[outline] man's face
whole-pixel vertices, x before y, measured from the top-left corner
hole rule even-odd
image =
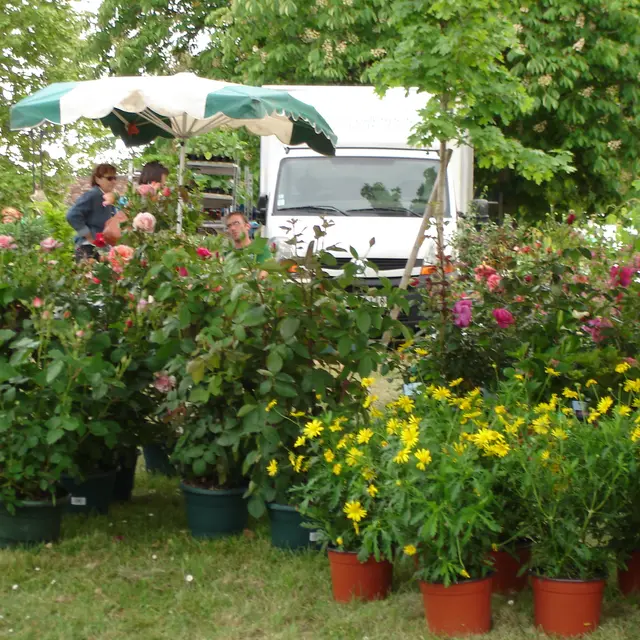
[[[249,237],[249,231],[250,225],[244,221],[241,216],[230,216],[226,223],[227,231],[235,243],[236,242],[241,241],[245,237]]]

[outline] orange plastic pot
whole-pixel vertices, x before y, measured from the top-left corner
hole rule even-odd
[[[443,636],[458,637],[489,632],[491,628],[491,610],[492,576],[483,579],[471,580],[445,587],[443,584],[420,582],[420,586],[423,598],[426,618],[429,628],[434,634]]]
[[[392,580],[392,564],[386,560],[376,561],[372,556],[365,562],[359,562],[356,553],[329,550],[328,554],[330,565],[333,594],[335,600],[342,603],[357,599],[369,601],[373,600],[384,599],[390,591]]]
[[[633,551],[625,569],[625,570],[618,570],[618,581],[619,587],[623,595],[629,595],[634,592],[640,592],[640,551]]]
[[[493,561],[494,571],[492,587],[493,593],[506,595],[520,592],[527,586],[528,580],[528,575],[526,571],[519,575],[521,568],[530,562],[531,550],[530,546],[516,547],[515,556],[505,551],[492,551],[490,555]]]
[[[594,631],[599,625],[605,579],[587,581],[554,579],[532,576],[532,582],[534,598],[534,617],[536,627],[540,627],[544,632],[562,637],[575,637]]]

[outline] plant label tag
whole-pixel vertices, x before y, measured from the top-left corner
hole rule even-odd
[[[407,383],[403,384],[403,394],[409,397],[416,394],[421,384],[420,382],[416,382],[412,383]]]
[[[573,410],[577,418],[581,420],[586,417],[587,410],[587,406],[586,402],[578,401],[572,401]]]
[[[86,497],[71,496],[71,505],[74,506],[86,506],[87,502]]]
[[[313,531],[309,533],[309,538],[310,542],[316,542],[320,541],[322,536],[320,531]]]

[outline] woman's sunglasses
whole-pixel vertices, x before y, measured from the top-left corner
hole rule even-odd
[[[117,179],[117,177],[115,176],[106,176],[103,178],[109,181],[116,181]]]

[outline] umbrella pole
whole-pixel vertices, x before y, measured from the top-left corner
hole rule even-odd
[[[182,233],[183,209],[182,189],[184,180],[184,175],[186,151],[185,141],[180,139],[180,159],[178,173],[178,199],[177,222],[177,233]]]

